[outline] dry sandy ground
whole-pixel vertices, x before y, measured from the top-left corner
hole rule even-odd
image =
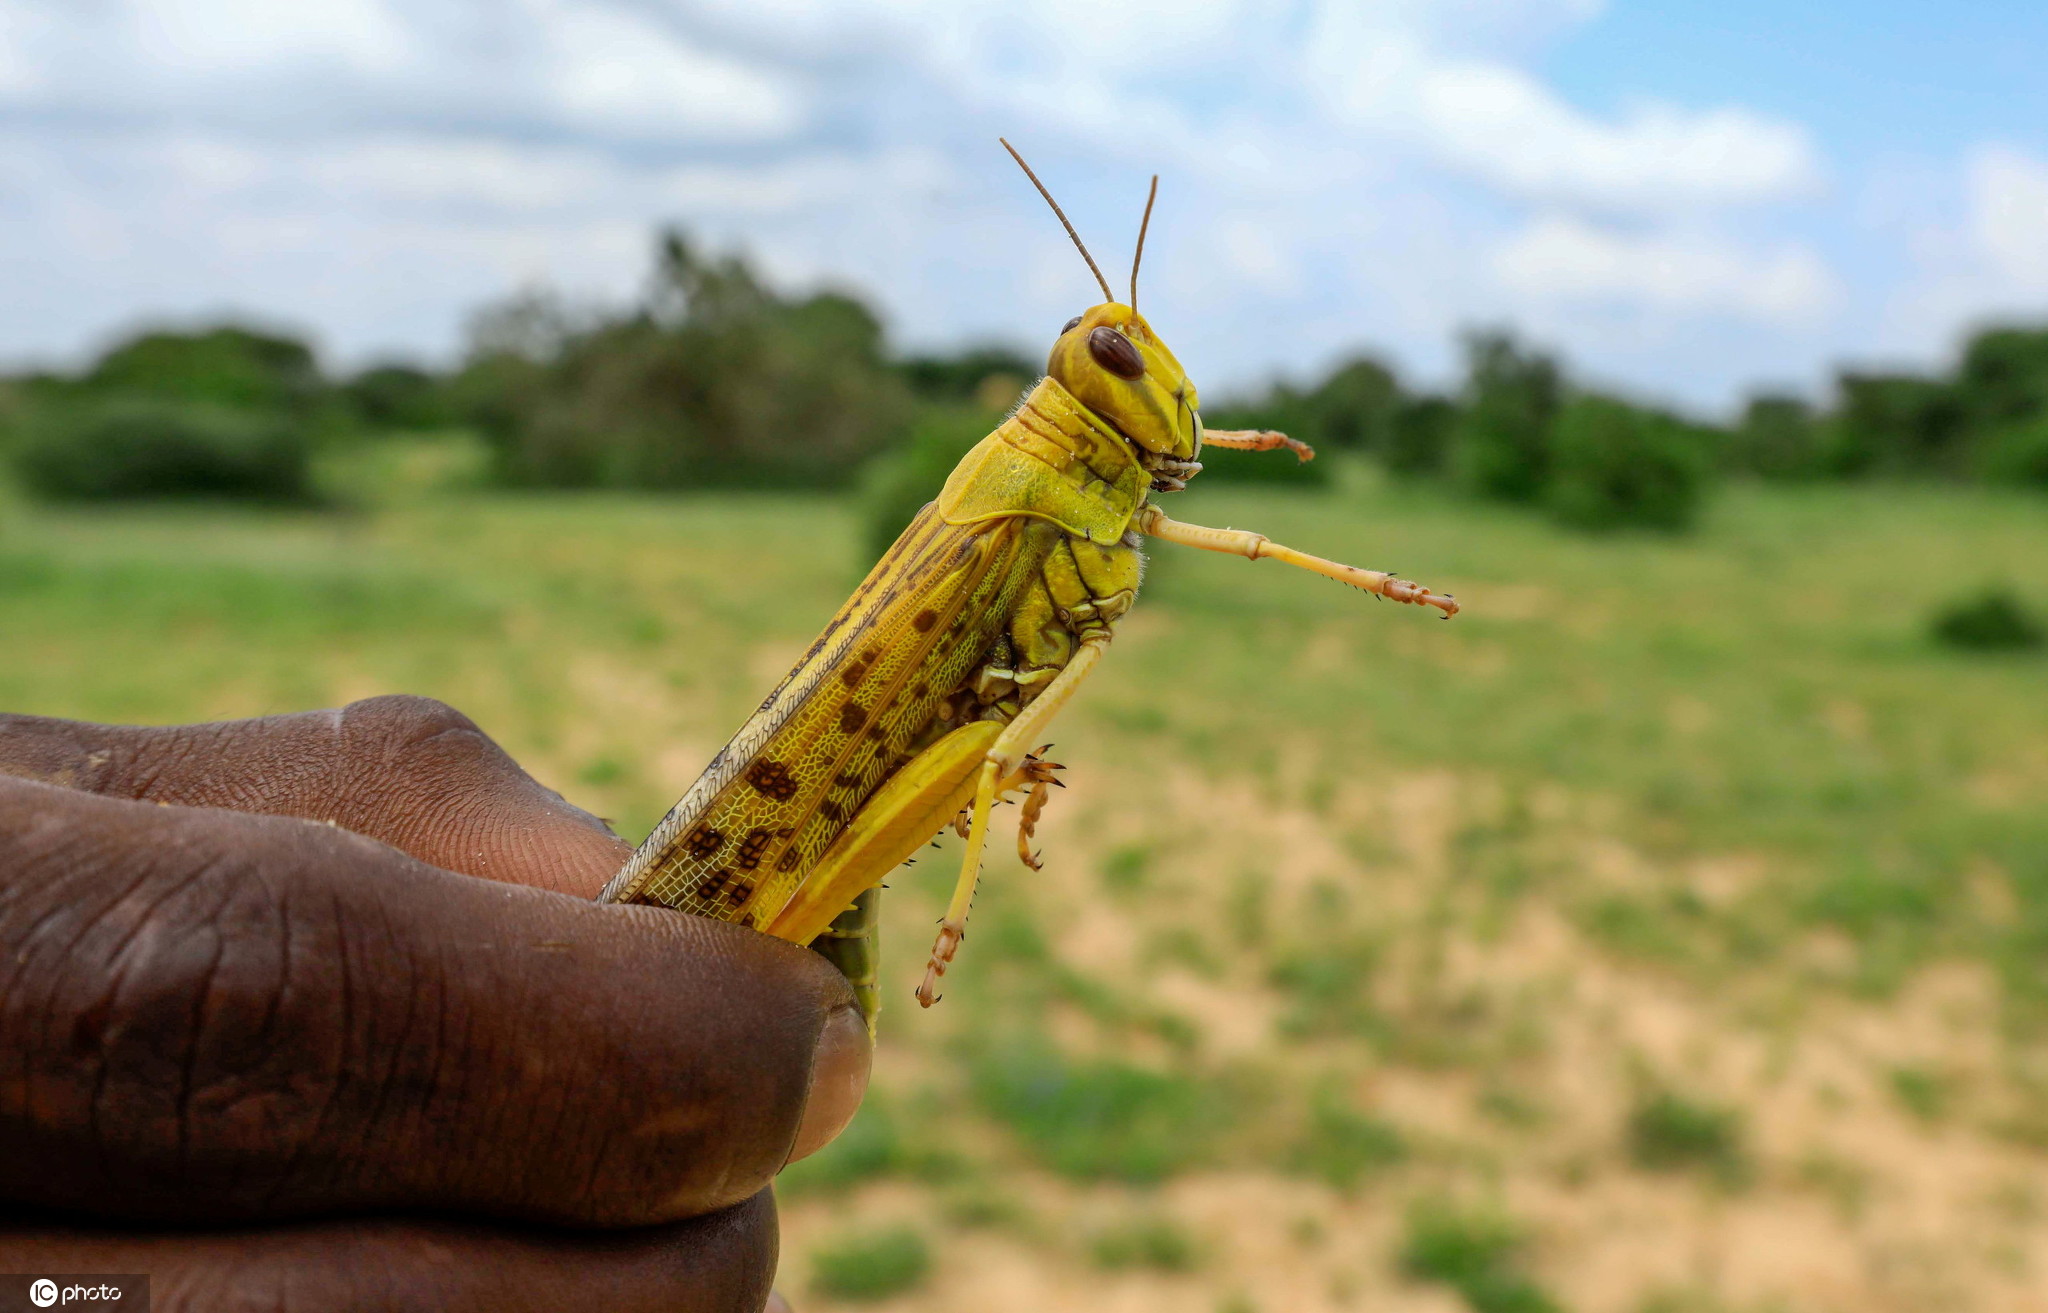
[[[1665,870],[1586,823],[1598,800],[1536,799],[1525,847],[1573,873],[1502,905],[1478,906],[1456,887],[1460,828],[1499,805],[1486,781],[1436,773],[1357,784],[1319,809],[1275,804],[1290,781],[1220,783],[1189,771],[1145,778],[1075,765],[1079,799],[1064,796],[1041,830],[1052,862],[1029,886],[1030,906],[1057,923],[1056,949],[1068,963],[1194,1023],[1206,1061],[1257,1060],[1282,1073],[1343,1070],[1354,1102],[1400,1127],[1417,1152],[1351,1194],[1260,1169],[1197,1172],[1146,1192],[1069,1183],[1030,1168],[1004,1173],[1001,1189],[1022,1220],[975,1230],[949,1223],[938,1192],[887,1180],[835,1199],[799,1199],[786,1211],[784,1285],[804,1309],[842,1307],[805,1289],[808,1250],[851,1227],[910,1220],[934,1238],[934,1275],[920,1291],[868,1306],[891,1312],[1301,1313],[1363,1309],[1445,1313],[1465,1306],[1451,1290],[1406,1279],[1395,1258],[1409,1201],[1430,1194],[1486,1201],[1527,1228],[1527,1269],[1564,1308],[1584,1313],[2043,1313],[2048,1310],[2048,1158],[2025,1130],[2028,1050],[2001,1032],[1995,980],[1976,965],[1936,965],[1881,1001],[1814,986],[1848,949],[1818,937],[1769,971],[1701,977],[1616,958],[1583,935],[1567,910],[1591,890],[1682,883],[1707,901],[1735,898],[1772,874],[1768,861],[1739,854]],[[1376,1006],[1426,1032],[1434,1015],[1481,1017],[1467,1045],[1442,1061],[1376,1056],[1355,1040],[1293,1041],[1275,1031],[1285,1002],[1254,963],[1207,975],[1148,958],[1146,937],[1170,928],[1223,936],[1219,892],[1244,870],[1267,872],[1266,905],[1299,927],[1320,886],[1351,890],[1339,919],[1378,928],[1387,951],[1372,985]],[[1632,1102],[1651,1080],[1742,1111],[1748,1174],[1732,1184],[1698,1171],[1651,1172],[1631,1161],[1623,1132]],[[1197,1265],[1187,1273],[1101,1270],[1088,1261],[1090,1230],[1135,1214],[1171,1216],[1196,1240]],[[880,1057],[885,1085],[909,1089],[942,1058],[919,1016],[901,1010]],[[1106,896],[1096,881],[1102,854],[1146,842],[1168,854],[1170,872],[1134,901]],[[1917,1115],[1897,1093],[1895,1071],[1936,1072],[1947,1096],[1938,1116]],[[1054,1031],[1070,1050],[1129,1046],[1062,1015]],[[1486,1110],[1502,1090],[1539,1114],[1517,1126]],[[915,950],[897,944],[892,968],[902,973]]]

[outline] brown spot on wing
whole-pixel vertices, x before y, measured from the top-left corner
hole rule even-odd
[[[799,784],[783,762],[763,758],[754,762],[749,766],[745,776],[748,783],[758,792],[776,801],[786,801],[795,795]]]

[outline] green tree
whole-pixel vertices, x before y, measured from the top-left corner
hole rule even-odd
[[[1007,405],[1029,384],[1044,374],[1043,360],[1034,361],[1021,352],[1005,346],[979,346],[949,355],[917,355],[906,358],[899,367],[905,381],[921,399],[948,404],[971,403]],[[1001,402],[995,402],[990,392],[1008,392]]]
[[[1825,460],[1835,473],[1850,476],[1877,474],[1962,473],[1967,464],[1968,413],[1957,390],[1944,381],[1911,374],[1844,372],[1838,376],[1840,403],[1831,428],[1831,444]]]
[[[341,391],[356,423],[373,429],[392,431],[419,431],[444,427],[450,420],[447,390],[443,379],[420,367],[399,363],[387,363],[362,370],[344,384]]]
[[[1958,367],[1956,385],[1973,424],[1984,429],[2003,427],[2048,414],[2048,328],[2005,327],[1990,328],[1973,335],[1966,343]]]
[[[1460,416],[1454,401],[1439,395],[1403,398],[1392,414],[1381,455],[1388,469],[1397,474],[1413,476],[1431,476],[1445,473]]]
[[[643,305],[623,314],[578,317],[544,297],[521,297],[478,318],[462,393],[473,419],[496,447],[504,477],[519,484],[661,488],[750,485],[828,485],[842,482],[906,420],[910,400],[904,382],[885,360],[881,324],[859,301],[833,292],[786,298],[767,288],[740,258],[705,259],[677,233],[661,238],[654,276]]]
[[[1562,374],[1554,358],[1525,348],[1505,331],[1479,331],[1466,334],[1467,376],[1464,401],[1453,435],[1453,468],[1461,483],[1482,496],[1526,503],[1539,499],[1549,476],[1551,430],[1561,404]]]
[[[1760,394],[1750,398],[1727,450],[1731,468],[1775,480],[1805,477],[1818,473],[1823,431],[1810,403],[1794,395]]]
[[[1400,386],[1392,370],[1374,358],[1359,355],[1341,363],[1301,401],[1307,429],[1295,435],[1320,447],[1377,452],[1385,447],[1394,412],[1400,401]]]

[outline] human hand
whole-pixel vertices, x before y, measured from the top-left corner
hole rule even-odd
[[[334,711],[201,726],[135,729],[0,715],[0,1269],[151,1273],[157,1309],[563,1309],[756,1310],[766,1297],[777,1250],[771,1176],[843,1128],[864,1091],[870,1050],[846,983],[816,954],[745,929],[653,908],[600,906],[589,901],[630,850],[599,822],[535,783],[463,716],[425,699],[379,698]]]

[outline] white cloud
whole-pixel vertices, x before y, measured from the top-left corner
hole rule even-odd
[[[1649,101],[1611,119],[1597,118],[1570,105],[1528,73],[1507,63],[1448,54],[1356,7],[1331,7],[1307,45],[1308,79],[1332,116],[1355,129],[1406,144],[1439,163],[1518,196],[1568,204],[1643,209],[1741,205],[1785,199],[1813,189],[1819,174],[1813,148],[1803,128],[1732,106],[1696,111]]]
[[[1811,250],[1786,245],[1767,252],[1750,252],[1711,234],[1684,231],[1635,234],[1599,228],[1578,219],[1552,216],[1536,222],[1493,252],[1493,264],[1505,285],[1533,299],[1632,305],[1670,314],[1722,313],[1773,323],[1799,323],[1824,314],[1838,303],[1841,293],[1825,264]]]
[[[1876,346],[1886,354],[1928,357],[1948,352],[1961,326],[2001,319],[2039,320],[2048,297],[2048,160],[2010,144],[1992,142],[1977,144],[1947,176],[1915,177],[1916,193],[1933,197],[1935,212],[1913,212],[1891,224],[1905,235],[1913,257],[1909,277],[1886,304]]]
[[[170,119],[205,122],[258,136],[386,130],[395,122],[468,127],[520,136],[596,135],[626,142],[754,142],[786,138],[803,124],[806,109],[798,81],[766,63],[704,45],[625,0],[345,0],[107,0],[91,5],[65,5],[53,0],[4,0],[27,9],[20,24],[0,25],[0,100],[45,116],[73,115],[103,123],[118,116],[153,128]],[[32,79],[7,72],[16,65],[34,70]]]
[[[711,136],[779,137],[797,128],[801,118],[800,97],[787,79],[684,43],[637,14],[601,5],[556,2],[540,9],[536,44],[549,61],[548,84],[555,100],[573,121],[638,136],[657,136],[679,130],[712,129]]]
[[[2048,162],[2008,145],[1984,145],[1973,151],[1968,166],[1968,234],[1988,273],[2014,295],[2048,295]]]
[[[322,0],[318,3],[278,3],[274,0],[179,0],[125,5],[133,41],[156,60],[178,64],[191,73],[235,72],[254,66],[310,60],[333,61],[360,73],[386,74],[403,65],[414,52],[408,32],[380,0]]]
[[[1536,53],[1597,12],[1600,0],[1233,0],[1190,7],[1170,0],[1027,0],[999,7],[927,0],[0,0],[0,357],[76,349],[124,319],[227,305],[309,321],[350,359],[395,348],[447,351],[470,307],[527,280],[547,279],[580,296],[626,296],[643,276],[651,229],[680,222],[709,244],[747,248],[779,280],[847,282],[877,299],[901,338],[927,347],[988,337],[1037,342],[1092,294],[1085,269],[992,139],[1009,134],[1053,185],[1115,282],[1121,282],[1148,172],[1165,175],[1147,261],[1146,305],[1211,391],[1371,343],[1434,364],[1459,323],[1524,319],[1569,351],[1605,349],[1578,306],[1653,316],[1673,344],[1706,321],[1787,322],[1827,300],[1828,276],[1797,248],[1753,250],[1722,237],[1738,208],[1801,200],[1821,169],[1800,128],[1744,110],[1652,104],[1597,114],[1573,103],[1537,75]],[[1671,351],[1658,383],[1708,391],[1723,379],[1695,354]]]

